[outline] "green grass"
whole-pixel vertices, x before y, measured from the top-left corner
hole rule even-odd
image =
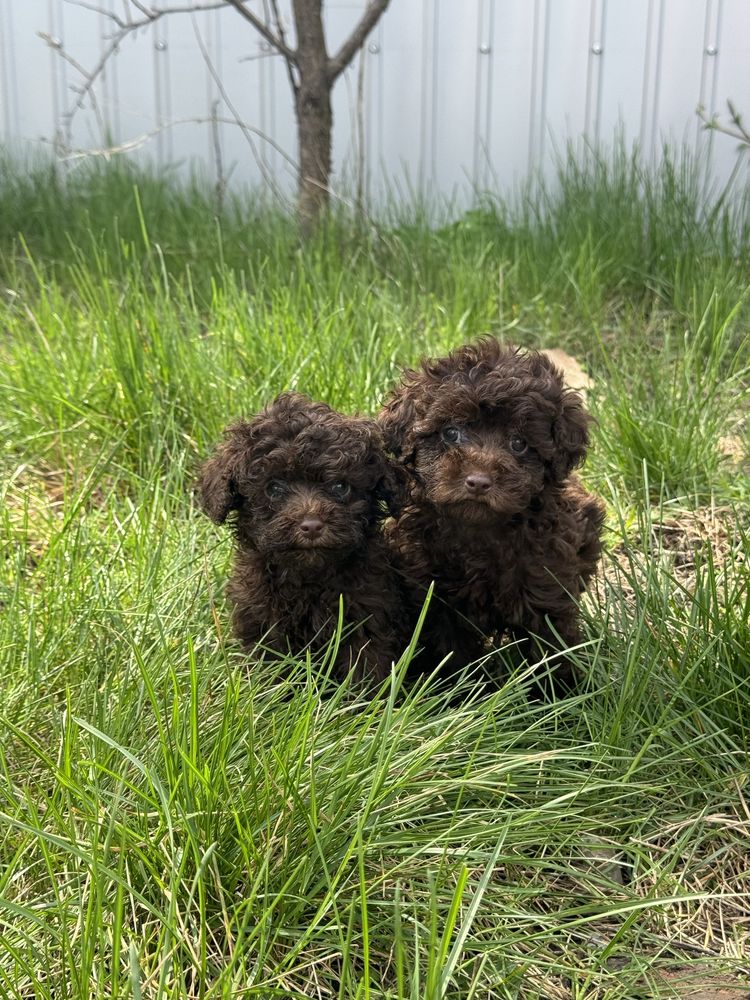
[[[291,221],[240,196],[217,221],[209,193],[119,165],[81,170],[64,180],[43,163],[28,171],[6,158],[0,168],[0,993],[10,998],[186,997],[455,998],[637,998],[698,995],[695,983],[679,992],[676,975],[743,983],[748,975],[750,656],[748,273],[750,234],[747,196],[703,195],[701,167],[673,154],[654,172],[621,151],[562,163],[556,183],[529,187],[513,204],[490,200],[456,220],[433,208],[394,206],[366,228],[341,215],[309,247],[300,247]],[[430,680],[408,693],[399,687],[405,660],[373,701],[325,681],[326,663],[250,664],[231,641],[223,595],[230,542],[196,512],[190,492],[194,469],[227,422],[291,385],[341,407],[373,413],[400,365],[488,331],[529,346],[561,346],[585,362],[596,383],[589,400],[598,420],[584,480],[608,502],[606,575],[584,606],[586,642],[578,653],[587,682],[576,696],[545,706],[527,698],[528,675],[515,672],[500,691],[482,692],[468,676],[462,698],[449,699]]]

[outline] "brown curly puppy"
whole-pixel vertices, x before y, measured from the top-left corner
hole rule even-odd
[[[232,515],[237,544],[234,568],[226,591],[233,606],[233,630],[247,649],[261,644],[275,650],[297,652],[312,643],[322,649],[331,636],[343,594],[346,624],[350,629],[342,641],[334,669],[341,677],[356,663],[356,679],[380,681],[389,675],[391,662],[399,657],[409,637],[402,590],[381,531],[381,521],[396,509],[401,479],[384,452],[382,433],[375,421],[341,415],[322,402],[314,402],[299,393],[283,393],[252,420],[237,422],[225,431],[225,440],[203,466],[197,487],[204,512],[219,525]]]
[[[406,370],[379,416],[389,447],[412,474],[411,496],[389,535],[406,575],[412,580],[418,603],[434,579],[435,593],[423,636],[427,655],[436,662],[451,653],[447,668],[455,671],[486,652],[488,638],[500,643],[503,635],[517,641],[527,655],[537,655],[550,647],[560,647],[555,634],[569,647],[579,640],[577,597],[594,571],[600,552],[600,534],[604,513],[602,501],[586,492],[571,472],[586,457],[589,418],[578,394],[564,387],[561,373],[545,355],[503,347],[490,337],[452,351],[447,357],[422,362],[420,370]],[[569,662],[559,661],[554,678],[563,688],[573,681]]]

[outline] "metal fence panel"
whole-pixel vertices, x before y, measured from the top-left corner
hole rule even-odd
[[[719,178],[728,174],[737,155],[730,139],[705,133],[694,113],[698,104],[723,113],[727,97],[750,115],[750,2],[746,0],[394,0],[334,92],[334,185],[349,199],[361,186],[374,200],[393,192],[451,193],[508,189],[534,169],[549,169],[557,153],[570,141],[611,141],[618,127],[650,157],[658,156],[665,139],[710,153]],[[60,0],[0,0],[0,127],[2,139],[11,146],[42,142],[73,159],[86,150],[123,146],[142,159],[198,169],[210,177],[291,193],[294,187],[295,121],[284,61],[231,9],[171,15],[125,39],[90,93],[79,94],[81,75],[55,44],[90,71],[107,52],[113,27],[105,12],[124,10],[121,0],[93,0],[87,8]],[[329,0],[325,8],[329,51],[335,51],[363,11],[366,0]],[[280,5],[293,36],[289,0]]]

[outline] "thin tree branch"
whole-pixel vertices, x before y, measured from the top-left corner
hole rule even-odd
[[[121,27],[128,22],[122,22],[120,18],[111,11],[107,10],[96,4],[85,2],[85,0],[65,0],[70,5],[85,9],[101,15],[106,16],[113,20]]]
[[[366,168],[365,159],[365,112],[364,103],[365,81],[365,69],[366,61],[364,47],[360,51],[360,59],[358,68],[356,114],[357,158],[357,189],[356,198],[357,214],[360,219],[365,213],[364,207],[365,175]]]
[[[345,70],[364,43],[367,37],[389,5],[390,0],[370,0],[369,4],[357,26],[335,55],[328,60],[328,77],[331,84]]]
[[[77,97],[73,104],[61,115],[66,135],[70,132],[73,120],[88,98],[96,105],[95,86],[113,55],[117,53],[124,39],[132,33],[155,23],[168,14],[191,13],[213,11],[232,6],[255,27],[262,36],[285,58],[290,79],[295,95],[298,88],[292,72],[296,54],[286,43],[282,31],[280,37],[276,36],[266,24],[246,8],[240,0],[209,0],[166,7],[146,4],[136,0],[129,0],[129,4],[142,15],[138,18],[133,18],[128,7],[124,16],[87,0],[65,0],[71,5],[81,7],[105,17],[114,23],[116,29],[110,36],[107,44],[92,69],[87,70],[69,55],[62,44],[45,33],[38,33],[41,38],[54,49],[80,73],[83,78],[82,84],[74,88]],[[281,25],[275,1],[273,5],[278,29]]]
[[[104,16],[114,22],[118,30],[114,32],[98,61],[90,71],[85,70],[74,62],[61,43],[42,32],[37,33],[46,43],[59,52],[61,56],[77,68],[84,78],[83,84],[75,89],[78,96],[72,107],[63,113],[62,117],[66,130],[70,130],[74,116],[83,106],[89,94],[94,101],[93,86],[104,71],[109,60],[119,49],[121,43],[132,32],[152,24],[167,14],[215,10],[225,6],[224,0],[216,0],[216,2],[198,3],[169,8],[157,7],[148,8],[134,0],[130,1],[144,16],[140,19],[129,18],[125,20],[112,11],[82,0],[66,0],[70,5],[79,6]]]
[[[281,17],[279,12],[277,0],[271,0],[271,6],[278,35],[281,41],[285,46],[287,45],[286,38]],[[285,60],[288,77],[295,99],[298,93],[299,86],[298,81],[295,77],[294,71],[296,64],[285,56]]]
[[[242,0],[226,0],[226,2],[241,14],[261,35],[271,45],[284,55],[288,62],[295,64],[297,55],[295,51],[288,46],[283,39],[274,33],[267,24],[246,8]]]
[[[259,61],[266,59],[284,59],[282,53],[273,50],[269,47],[267,51],[261,51],[256,53],[238,57],[237,62],[240,63]]]
[[[73,57],[66,51],[59,40],[43,32],[39,32],[38,36],[59,53],[60,57],[70,65],[86,79],[88,74],[85,68]],[[62,114],[60,130],[63,134],[63,140],[61,144],[67,149],[70,143],[70,135],[72,127],[72,121],[75,111],[69,111]],[[90,95],[91,107],[103,136],[105,132],[105,124],[104,117],[95,93],[92,89]],[[81,107],[84,99],[83,87],[72,85],[71,89],[79,95],[79,100],[75,105],[76,110]]]
[[[254,134],[274,148],[293,169],[297,173],[299,168],[293,158],[269,136],[260,130],[234,118],[220,116],[210,117],[199,116],[176,119],[167,122],[132,139],[116,145],[90,149],[70,149],[60,160],[67,161],[79,160],[89,157],[101,157],[106,159],[111,156],[136,150],[144,145],[151,139],[168,129],[181,125],[212,124],[222,124],[240,127],[243,131]],[[48,142],[52,140],[42,140]]]
[[[140,12],[144,14],[148,11],[144,4],[139,1],[141,0],[130,0],[133,6],[135,6]],[[122,0],[123,5],[127,4],[127,0]]]
[[[283,195],[259,153],[252,137],[252,132],[241,119],[228,94],[215,68],[193,17],[192,22],[194,34],[202,56],[211,76],[214,81],[222,99],[233,116],[236,124],[240,127],[249,145],[257,165],[266,183],[280,201]]]
[[[141,19],[135,21],[128,13],[124,19],[112,11],[84,0],[64,0],[67,4],[80,7],[99,14],[113,21],[120,31],[127,32],[143,27],[158,20],[165,15],[176,13],[191,13],[221,9],[226,6],[227,0],[215,0],[211,2],[186,4],[181,6],[159,7],[148,7],[137,0],[128,0],[143,15]]]

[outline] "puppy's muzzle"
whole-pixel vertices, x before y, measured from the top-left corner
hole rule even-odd
[[[328,524],[324,518],[316,514],[307,513],[297,523],[293,532],[294,546],[299,549],[329,548],[332,540]]]

